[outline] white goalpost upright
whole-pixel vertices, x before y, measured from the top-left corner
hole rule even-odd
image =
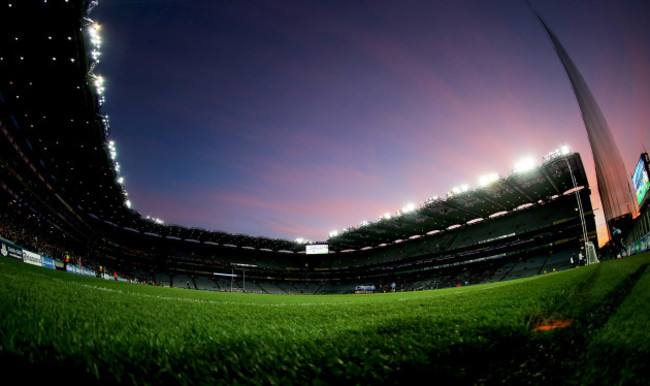
[[[590,241],[585,243],[586,247],[586,254],[587,264],[592,264],[600,262],[597,256],[596,249],[593,243],[593,242]]]

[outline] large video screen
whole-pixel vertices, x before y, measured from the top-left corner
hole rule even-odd
[[[314,245],[307,245],[306,248],[306,254],[328,254],[328,245],[326,244],[316,244]]]
[[[643,201],[647,198],[648,192],[650,188],[650,179],[648,173],[644,156],[642,156],[638,163],[635,171],[633,175],[633,183],[635,190],[638,204],[641,205]]]

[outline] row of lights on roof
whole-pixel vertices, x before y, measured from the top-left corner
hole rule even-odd
[[[92,69],[99,62],[99,58],[101,55],[100,49],[103,41],[100,32],[100,25],[95,22],[91,22],[86,30],[88,39],[92,47],[90,53],[93,60],[91,67]],[[89,75],[91,81],[95,88],[100,106],[105,102],[105,80],[103,76],[95,74],[91,72]],[[109,155],[113,163],[117,178],[117,183],[124,187],[124,176],[119,176],[120,170],[120,165],[117,161],[117,151],[114,139],[108,142]],[[108,134],[109,120],[108,115],[104,114],[102,117],[102,121],[106,134]],[[128,193],[124,189],[125,204],[129,210],[132,206],[132,202],[128,199]],[[163,221],[159,219],[154,219],[153,222]]]
[[[117,157],[117,152],[116,148],[115,141],[111,140],[108,143],[109,153],[111,160],[115,161]]]
[[[567,145],[563,145],[563,146],[549,153],[545,156],[544,157],[544,162],[548,162],[553,160],[567,155],[570,153],[570,149]]]
[[[109,155],[114,165],[114,170],[116,171],[117,179],[117,183],[121,185],[124,190],[124,183],[125,181],[123,176],[119,176],[120,166],[118,162],[116,161],[117,157],[117,152],[116,145],[114,140],[109,140],[108,145]],[[131,209],[131,204],[130,200],[126,199],[125,203],[128,208]],[[124,191],[125,197],[128,197],[128,192]]]
[[[150,216],[146,216],[146,219],[151,221],[155,223],[155,224],[164,225],[165,223],[162,219],[155,217]]]
[[[100,25],[93,21],[86,29],[89,42],[91,46],[91,50],[90,54],[92,59],[91,69],[94,69],[94,66],[99,63],[99,58],[101,55],[100,49],[103,41],[100,34]],[[105,102],[104,91],[105,93],[105,79],[100,75],[95,75],[91,70],[90,78],[95,88],[100,106]]]
[[[533,157],[526,157],[517,162],[513,168],[513,174],[522,174],[530,171],[536,168],[537,164]],[[414,212],[417,206],[411,202],[396,212],[396,216],[392,216],[388,211],[377,219],[377,221],[388,220],[394,217],[398,217],[402,215]],[[484,188],[500,180],[501,176],[497,173],[489,173],[478,178],[478,188]],[[570,151],[568,146],[564,145],[557,149],[551,152],[544,157],[544,163],[552,160],[569,154]],[[338,236],[343,233],[357,229],[372,224],[367,220],[363,220],[358,227],[349,227],[340,232],[336,230],[330,232],[328,237],[332,238]],[[449,198],[469,191],[470,189],[469,185],[465,184],[455,187],[445,195]],[[425,201],[420,207],[423,207],[441,199],[437,196],[433,196]]]
[[[102,44],[102,39],[100,33],[100,25],[97,23],[92,23],[88,28],[88,32],[89,40],[92,46],[91,52],[91,56],[93,60],[97,63],[99,62],[99,58],[101,55],[100,49]]]

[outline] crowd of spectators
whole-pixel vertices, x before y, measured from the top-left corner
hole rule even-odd
[[[5,213],[0,214],[0,237],[17,245],[27,250],[38,253],[43,256],[69,264],[86,267],[94,269],[95,263],[94,259],[90,259],[83,253],[78,253],[72,249],[66,246],[66,236],[62,234],[55,228],[45,225],[32,215],[20,218],[10,217]]]
[[[49,235],[36,231],[24,221],[9,220],[5,215],[0,218],[0,237],[24,248],[28,250],[40,253],[42,255],[55,259],[63,260],[67,254],[66,250],[58,245],[50,239]]]

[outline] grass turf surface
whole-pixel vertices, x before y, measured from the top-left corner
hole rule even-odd
[[[650,375],[646,365],[650,358],[650,269],[650,254],[646,254],[527,279],[434,291],[370,295],[290,296],[217,293],[145,286],[83,277],[34,267],[10,259],[0,259],[0,366],[5,374],[18,373],[23,380],[66,380],[86,383],[181,384],[249,383],[270,384],[374,384],[407,383],[410,379],[451,380],[461,383],[648,383]],[[559,321],[570,322],[570,326],[535,332],[537,327]]]

